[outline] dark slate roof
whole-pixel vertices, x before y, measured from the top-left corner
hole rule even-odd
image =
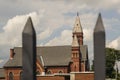
[[[5,78],[5,72],[3,68],[0,68],[0,78]]]
[[[13,59],[9,59],[5,65],[3,66],[6,67],[21,67],[22,65],[22,48],[20,47],[16,47],[15,46],[14,51],[15,54]]]
[[[42,61],[43,66],[67,66],[71,60],[71,47],[70,45],[68,46],[51,46],[37,47],[37,60],[38,58],[41,63]],[[10,58],[4,66],[5,67],[22,67],[22,48],[20,47],[15,47],[14,49],[15,53],[14,57],[11,61]],[[82,55],[82,60],[85,59],[86,61],[87,55],[87,47],[85,44],[84,46],[80,46],[80,48]]]

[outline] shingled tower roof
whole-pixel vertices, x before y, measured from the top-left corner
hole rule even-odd
[[[79,15],[79,13],[77,13],[77,15],[76,20],[74,25],[73,32],[83,32],[80,20]]]
[[[73,38],[72,45],[72,47],[78,47],[79,46],[76,34]]]

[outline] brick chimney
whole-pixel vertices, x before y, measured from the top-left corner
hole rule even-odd
[[[13,59],[14,55],[14,49],[10,49],[10,59]]]

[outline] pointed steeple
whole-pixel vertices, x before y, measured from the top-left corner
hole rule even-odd
[[[77,11],[77,15],[76,19],[73,30],[73,33],[78,32],[83,32],[80,20],[79,15],[79,13]]]
[[[94,29],[94,32],[99,32],[100,31],[104,32],[105,31],[102,19],[101,14],[100,12],[99,15]]]
[[[73,38],[72,45],[72,47],[78,47],[79,45],[76,34]]]
[[[32,21],[31,17],[28,17],[27,21],[24,28],[23,33],[31,34],[35,33],[35,32]]]

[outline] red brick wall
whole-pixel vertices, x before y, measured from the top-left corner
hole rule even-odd
[[[20,76],[21,68],[6,68],[5,71],[5,76],[6,80],[9,80],[9,73],[12,72],[14,76],[14,80],[19,80],[20,78]]]
[[[73,72],[77,72],[81,71],[81,65],[80,60],[79,47],[72,47],[72,62],[74,62],[70,65],[71,67],[71,71]]]
[[[37,80],[64,80],[66,79],[62,76],[37,76]]]
[[[9,73],[12,72],[14,77],[14,80],[19,80],[20,78],[20,72],[23,70],[20,68],[5,68],[5,79],[8,80],[9,80]],[[59,73],[59,71],[62,71],[64,73],[68,73],[68,67],[50,67],[47,69],[53,73],[51,74],[55,73]],[[38,67],[37,70],[39,70]]]
[[[83,61],[81,64],[81,71],[87,71],[85,69],[85,65]]]
[[[59,73],[59,71],[62,71],[64,73],[68,73],[68,67],[48,67],[47,71],[51,71],[52,75],[54,73]]]
[[[0,78],[0,80],[6,80],[4,78]]]
[[[76,73],[75,76],[75,80],[94,80],[94,73],[88,73],[90,72],[86,73],[88,72],[83,73],[85,72],[81,73]]]
[[[77,73],[70,73],[74,75],[74,79],[72,80],[94,80],[94,73],[92,72],[77,72],[79,73],[75,72]],[[5,80],[9,80],[9,76],[8,76],[10,72],[12,72],[14,76],[14,80],[19,80],[20,78],[20,76],[21,68],[6,68],[5,70]],[[67,79],[63,76],[37,76],[37,80],[69,80],[67,77]],[[49,68],[49,70],[51,70],[55,73],[56,71],[56,73],[60,70],[62,70],[66,72],[67,74],[67,66],[66,68],[64,67],[57,68],[59,67],[55,68]],[[4,80],[4,79],[0,79],[0,80]]]

